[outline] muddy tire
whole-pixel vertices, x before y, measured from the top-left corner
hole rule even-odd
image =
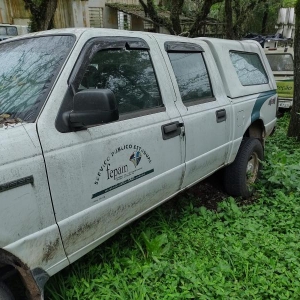
[[[0,281],[0,300],[14,300],[14,298],[12,294],[5,284],[4,283]]]
[[[258,139],[252,138],[244,138],[242,142],[239,150],[234,162],[230,165],[225,168],[224,177],[224,186],[227,193],[232,196],[240,196],[244,198],[248,198],[253,194],[254,190],[253,185],[256,181],[259,175],[261,169],[261,165],[260,161],[263,160],[264,154],[263,148],[261,143]]]

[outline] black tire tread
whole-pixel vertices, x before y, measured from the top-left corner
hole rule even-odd
[[[16,299],[14,297],[6,285],[1,281],[0,282],[0,300],[12,300]]]
[[[263,160],[263,148],[261,143],[258,139],[252,138],[244,138],[241,144],[237,155],[234,162],[225,168],[224,177],[224,186],[227,193],[232,196],[240,196],[244,198],[248,198],[253,194],[253,190],[248,187],[246,183],[246,171],[248,160],[253,151],[256,151],[260,160]],[[261,167],[261,163],[259,166],[259,172]]]

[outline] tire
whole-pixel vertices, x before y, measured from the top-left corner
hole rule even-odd
[[[230,165],[225,168],[224,177],[224,186],[227,193],[232,196],[240,196],[244,198],[249,198],[253,194],[254,190],[253,185],[256,181],[259,176],[261,168],[261,162],[264,157],[264,152],[263,147],[261,143],[258,139],[252,138],[244,138],[242,142],[239,150],[234,162]]]
[[[15,299],[10,291],[4,283],[0,281],[0,300],[13,300]]]

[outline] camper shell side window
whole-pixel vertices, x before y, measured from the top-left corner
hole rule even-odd
[[[256,53],[241,52],[235,51],[230,51],[230,58],[233,65],[240,81],[243,86],[248,86],[266,84],[269,82],[267,74],[259,57]]]

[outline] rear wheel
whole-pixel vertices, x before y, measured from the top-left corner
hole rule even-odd
[[[263,148],[261,143],[258,139],[252,138],[244,138],[241,145],[235,160],[233,163],[225,168],[224,181],[225,191],[226,189],[227,193],[233,196],[241,196],[244,198],[250,197],[253,193],[253,185],[256,181],[259,175],[261,169],[261,165],[260,161],[263,160]]]
[[[0,281],[0,300],[14,300],[14,298],[12,294],[5,284],[4,283]]]

